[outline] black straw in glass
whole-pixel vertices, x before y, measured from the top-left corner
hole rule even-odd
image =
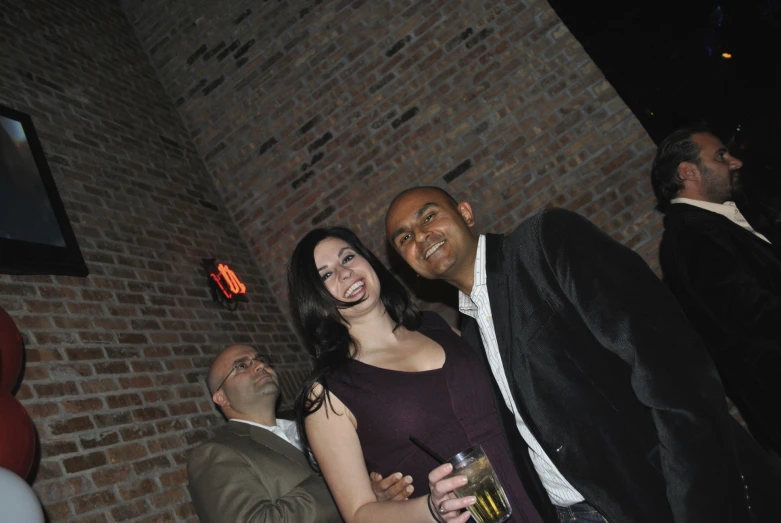
[[[438,462],[441,464],[443,464],[447,461],[427,446],[422,442],[413,436],[410,435],[409,438],[412,442],[422,450],[428,454]]]

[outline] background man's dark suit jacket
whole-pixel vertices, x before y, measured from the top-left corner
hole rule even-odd
[[[686,204],[672,204],[664,217],[665,230],[660,249],[660,260],[665,280],[678,299],[689,318],[704,339],[719,370],[730,398],[735,402],[755,437],[781,455],[781,235],[778,227],[760,227],[755,220],[751,223],[771,240],[772,246],[721,215]]]
[[[303,453],[281,438],[265,429],[232,420],[217,432],[216,437],[191,451],[188,464],[188,475],[193,502],[202,523],[341,523],[342,520],[323,478],[312,470]]]
[[[549,457],[570,483],[613,523],[708,522],[750,522],[741,473],[749,477],[754,471],[741,468],[733,453],[732,421],[726,410],[724,392],[711,359],[670,292],[637,254],[617,243],[581,216],[555,208],[527,220],[509,237],[488,234],[486,272],[493,319],[505,373],[521,415]],[[483,348],[476,320],[465,318],[462,335],[475,346]],[[504,425],[513,449],[529,453],[510,417]],[[519,469],[530,462],[521,454],[516,459]],[[763,452],[750,441],[746,452]],[[767,479],[759,491],[769,487]],[[539,481],[528,469],[526,474]]]

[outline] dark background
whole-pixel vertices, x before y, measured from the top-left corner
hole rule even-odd
[[[727,1],[701,0],[640,2],[549,0],[557,13],[601,69],[657,144],[670,132],[681,125],[705,121],[744,163],[742,177],[748,198],[781,209],[781,163],[778,152],[781,135],[781,97],[777,87],[781,81],[781,0]],[[733,58],[725,59],[721,53],[730,53]]]

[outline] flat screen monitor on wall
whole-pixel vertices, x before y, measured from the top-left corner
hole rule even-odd
[[[56,187],[30,116],[7,107],[0,105],[0,273],[13,274],[56,274],[86,277],[88,271]]]

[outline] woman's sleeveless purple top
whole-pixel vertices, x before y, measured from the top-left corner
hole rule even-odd
[[[428,474],[439,463],[411,442],[409,437],[414,436],[446,459],[476,444],[482,445],[497,473],[513,509],[511,521],[536,523],[542,521],[527,495],[513,464],[494,403],[490,382],[480,358],[468,344],[453,332],[445,320],[435,313],[424,312],[420,332],[442,346],[447,358],[441,369],[419,372],[408,372],[388,370],[351,360],[344,372],[329,376],[328,387],[350,410],[357,420],[357,430],[368,471],[376,471],[385,476],[397,472],[413,476],[414,497],[429,494]]]

